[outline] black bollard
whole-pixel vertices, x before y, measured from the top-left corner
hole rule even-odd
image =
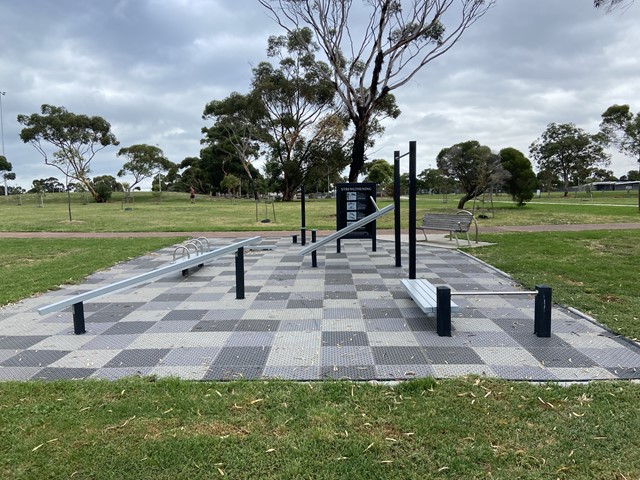
[[[437,310],[436,314],[437,328],[437,334],[440,336],[451,336],[451,288],[444,286],[436,286],[436,292]]]

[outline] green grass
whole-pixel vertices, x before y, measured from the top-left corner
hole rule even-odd
[[[0,384],[0,476],[5,479],[62,478],[87,479],[180,479],[239,478],[470,479],[475,478],[526,479],[630,479],[639,477],[640,384],[599,382],[565,387],[471,378],[439,381],[424,379],[401,383],[394,387],[346,382],[295,383],[274,381],[220,383],[146,379],[44,383],[6,382]]]
[[[299,201],[268,204],[261,203],[256,210],[256,204],[251,200],[236,200],[199,196],[195,205],[190,205],[188,195],[164,192],[161,201],[150,193],[138,193],[132,210],[125,210],[118,195],[114,195],[112,202],[103,204],[90,203],[83,205],[79,194],[72,197],[72,223],[69,218],[66,194],[47,194],[42,208],[36,208],[36,196],[23,194],[22,205],[17,205],[13,197],[0,197],[1,230],[11,232],[51,231],[56,232],[148,232],[152,231],[181,232],[218,231],[295,231],[301,227],[301,205]],[[487,219],[479,219],[480,227],[507,225],[599,223],[619,222],[624,223],[640,221],[636,198],[603,197],[617,203],[612,205],[582,201],[578,198],[542,197],[519,209],[505,196],[499,196],[492,211],[488,203],[477,202],[476,206]],[[336,229],[335,199],[308,199],[305,203],[307,227],[325,230]],[[417,197],[417,213],[419,217],[426,212],[456,212],[457,199],[451,196],[445,204],[441,195],[422,195]],[[378,229],[393,228],[394,215],[386,215],[377,221]],[[403,227],[407,226],[408,202],[404,199],[401,203]],[[393,202],[388,197],[378,200],[379,207],[383,207]],[[473,201],[465,205],[470,211],[473,207]]]
[[[640,385],[627,382],[596,382],[566,387],[471,378],[437,381],[423,378],[391,386],[344,382],[197,382],[132,378],[115,381],[0,382],[0,478],[146,479],[255,478],[433,478],[622,479],[640,478],[640,440]],[[588,312],[611,328],[630,337],[640,337],[636,277],[640,244],[637,231],[482,235],[482,240],[498,242],[496,246],[471,250],[472,254],[511,274],[527,288],[546,282],[554,288],[554,301]],[[250,202],[200,198],[195,206],[189,205],[187,195],[166,195],[160,203],[150,195],[137,197],[134,210],[124,211],[119,203],[73,205],[74,223],[68,223],[66,197],[46,198],[43,209],[25,202],[20,206],[0,199],[4,231],[185,231],[276,229],[299,229],[300,203],[275,204],[278,223],[255,223],[255,205]],[[176,238],[120,239],[0,239],[0,303],[11,302],[65,283],[73,283],[104,267],[180,241]],[[509,203],[497,203],[496,217],[482,221],[481,225],[568,223],[638,222],[639,218],[634,197],[623,207],[593,205],[597,202],[558,198],[537,201],[520,210]],[[307,201],[307,227],[335,229],[334,200]],[[443,204],[441,197],[419,197],[419,211],[455,211],[455,200]],[[387,216],[378,228],[390,228],[393,216]],[[605,196],[616,204],[625,199]]]
[[[181,241],[181,238],[151,238],[79,239],[16,239],[4,238],[0,239],[0,305],[15,302],[23,298],[55,288],[60,285],[78,283],[91,273],[124,261]]]
[[[531,289],[537,284],[549,284],[553,289],[554,302],[575,308],[592,316],[616,332],[635,339],[640,338],[640,301],[637,276],[640,263],[640,230],[622,230],[618,231],[587,231],[583,232],[482,234],[481,240],[496,243],[496,245],[468,250],[471,254],[508,273],[527,288]]]

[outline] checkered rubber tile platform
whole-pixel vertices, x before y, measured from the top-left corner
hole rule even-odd
[[[292,243],[290,238],[268,238],[262,242],[273,250],[248,250],[245,256],[246,278],[245,299],[235,299],[234,255],[219,258],[185,278],[178,273],[85,304],[87,334],[74,335],[70,310],[40,317],[35,309],[61,299],[159,266],[172,259],[172,247],[95,274],[81,285],[68,287],[0,309],[0,380],[115,378],[133,375],[176,376],[187,379],[280,378],[302,380],[333,378],[394,380],[426,376],[445,377],[474,374],[524,380],[572,381],[640,378],[640,347],[563,308],[553,308],[551,338],[537,338],[533,333],[533,299],[525,297],[457,297],[461,310],[454,316],[452,337],[437,337],[434,318],[426,317],[403,290],[398,279],[407,277],[406,268],[395,268],[393,243],[379,240],[376,253],[371,251],[371,241],[345,240],[340,255],[331,248],[320,248],[317,268],[312,268],[310,259],[298,256],[301,245]],[[418,245],[417,276],[461,290],[512,290],[518,287],[506,276],[458,251]],[[212,246],[226,246],[230,239],[212,239]],[[402,261],[408,262],[405,244]]]

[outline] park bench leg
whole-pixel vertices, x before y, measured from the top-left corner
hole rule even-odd
[[[86,333],[83,303],[81,302],[73,304],[73,313],[74,333],[77,335]]]
[[[451,336],[451,288],[444,286],[436,286],[436,301],[437,299],[436,312],[437,334],[440,336]]]
[[[546,285],[536,285],[535,289],[537,292],[535,299],[534,326],[534,333],[539,337],[551,337],[551,323],[552,301],[552,288]]]

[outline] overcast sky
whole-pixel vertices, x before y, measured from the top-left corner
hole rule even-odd
[[[44,103],[65,107],[72,113],[103,116],[110,124],[121,145],[106,149],[92,163],[92,175],[116,175],[124,160],[115,157],[119,148],[139,143],[158,145],[175,164],[199,153],[203,110],[208,101],[224,98],[234,91],[247,94],[252,66],[265,59],[267,37],[283,33],[256,0],[0,0],[0,91],[7,92],[2,98],[4,152],[18,178],[13,183],[29,189],[34,178],[63,177],[57,169],[46,165],[32,145],[21,143],[16,115],[36,113]],[[529,145],[541,135],[548,123],[572,123],[595,134],[603,111],[612,104],[629,104],[633,112],[640,112],[640,3],[608,14],[594,9],[592,0],[497,0],[496,6],[470,29],[451,51],[426,66],[410,84],[394,92],[402,112],[368,154],[369,159],[382,158],[392,162],[394,150],[408,151],[408,141],[415,140],[418,146],[418,171],[435,167],[435,157],[442,148],[473,138],[497,151],[505,147],[516,147],[528,156]],[[638,167],[637,160],[614,153],[610,168],[618,176]]]

